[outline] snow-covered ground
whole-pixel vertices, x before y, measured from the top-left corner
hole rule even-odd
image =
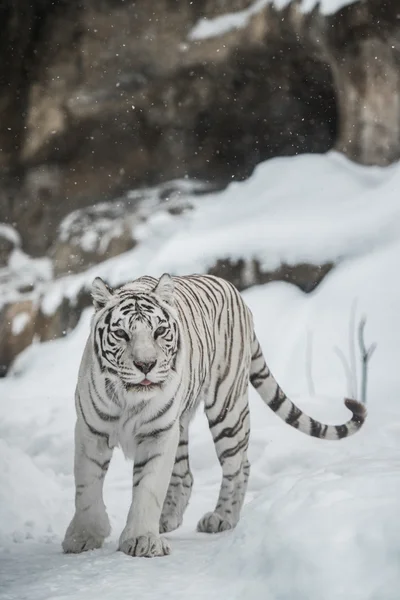
[[[360,168],[333,154],[271,160],[260,166],[250,180],[230,186],[225,192],[196,200],[197,209],[182,219],[180,231],[175,221],[159,215],[144,227],[141,246],[90,271],[116,281],[127,274],[130,260],[132,277],[141,273],[158,274],[166,269],[200,271],[215,257],[257,254],[267,261],[340,258],[340,263],[311,295],[281,281],[246,291],[245,296],[254,313],[257,331],[269,364],[287,393],[312,416],[328,422],[343,422],[349,417],[341,398],[348,393],[345,374],[334,350],[338,347],[349,357],[349,320],[356,305],[356,316],[367,315],[366,342],[379,344],[370,364],[367,423],[357,436],[337,443],[310,439],[279,421],[251,391],[252,434],[250,448],[252,471],[243,518],[235,531],[209,537],[195,532],[196,521],[215,504],[221,475],[204,415],[199,412],[191,429],[191,460],[196,483],[183,527],[169,536],[174,550],[171,556],[154,560],[132,559],[115,550],[130,501],[131,465],[116,451],[105,485],[105,496],[114,531],[103,549],[77,556],[62,555],[60,542],[73,511],[73,394],[78,366],[89,325],[91,310],[85,311],[78,327],[65,339],[31,347],[19,357],[11,375],[0,384],[0,600],[112,600],[123,597],[160,598],[287,600],[397,600],[400,583],[400,381],[399,377],[400,287],[398,271],[400,252],[400,165],[385,169]]]

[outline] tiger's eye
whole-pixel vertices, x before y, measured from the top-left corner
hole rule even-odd
[[[129,338],[128,334],[122,329],[118,329],[114,331],[114,335],[119,338],[123,339],[128,340]]]
[[[155,330],[154,335],[155,338],[159,336],[164,334],[166,331],[166,327],[162,326],[160,326]]]

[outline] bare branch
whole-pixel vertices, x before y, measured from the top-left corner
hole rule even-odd
[[[352,303],[350,314],[349,327],[349,354],[350,364],[351,382],[352,380],[351,389],[351,398],[357,398],[358,383],[357,379],[357,367],[356,352],[355,335],[356,327],[355,323],[356,319],[356,312],[358,300],[359,299],[355,298]]]
[[[351,398],[357,398],[357,391],[358,389],[354,333],[355,329],[355,319],[357,299],[355,299],[352,305],[349,328],[349,337],[350,363],[348,363],[344,354],[341,349],[335,346],[334,351],[338,357],[344,369],[347,383],[348,395]],[[372,344],[367,348],[364,339],[364,335],[367,318],[363,315],[358,325],[358,342],[361,359],[361,378],[360,401],[365,405],[367,401],[368,364],[377,346],[376,342]]]
[[[363,316],[360,321],[358,328],[358,339],[360,352],[361,356],[362,372],[361,384],[360,399],[363,404],[367,404],[367,392],[368,370],[368,363],[372,356],[378,344],[373,343],[368,349],[365,344],[364,335],[367,318]]]

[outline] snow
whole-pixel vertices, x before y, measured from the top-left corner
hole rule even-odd
[[[252,16],[260,12],[266,5],[270,3],[270,0],[257,0],[246,9],[218,16],[211,19],[205,18],[200,19],[188,35],[188,39],[192,41],[215,37],[222,35],[232,30],[245,28],[248,24]]]
[[[398,365],[398,333],[400,329],[400,284],[397,276],[400,251],[400,213],[396,206],[400,172],[400,165],[382,169],[356,167],[332,152],[325,156],[308,156],[267,161],[246,182],[231,185],[227,191],[195,199],[195,210],[178,219],[159,211],[142,227],[141,242],[134,250],[68,280],[67,290],[97,274],[109,275],[113,281],[141,273],[158,274],[165,269],[200,271],[215,253],[255,253],[269,262],[310,257],[323,263],[328,257],[340,257],[340,262],[311,294],[305,295],[297,288],[281,281],[253,288],[243,293],[254,314],[256,328],[269,365],[287,393],[312,416],[328,422],[342,422],[349,417],[342,400],[347,391],[346,376],[333,348],[339,347],[349,360],[349,321],[356,300],[356,323],[363,314],[367,315],[366,344],[379,344],[370,364],[367,423],[356,436],[338,443],[307,438],[277,419],[252,390],[250,395],[252,427],[250,454],[252,469],[243,517],[235,531],[209,537],[195,532],[196,521],[215,504],[220,480],[220,470],[204,415],[200,411],[191,427],[191,461],[196,484],[182,528],[169,535],[173,551],[167,558],[149,560],[133,559],[115,551],[130,501],[131,465],[117,450],[105,483],[105,497],[113,530],[103,549],[77,556],[62,555],[60,544],[73,510],[73,462],[74,390],[79,362],[89,327],[91,309],[86,309],[76,329],[65,338],[28,348],[17,360],[10,376],[0,383],[0,600],[81,600],[91,598],[110,600],[133,595],[145,599],[165,598],[279,600],[397,600],[400,581],[400,524],[398,505],[400,494],[400,415]],[[315,395],[309,388],[307,359],[310,355]]]
[[[201,18],[191,30],[188,35],[189,41],[196,41],[209,38],[221,36],[231,31],[246,28],[253,16],[261,12],[266,5],[272,3],[279,11],[287,6],[294,0],[255,0],[249,7],[243,10],[228,13],[211,18]],[[324,15],[332,14],[344,7],[357,1],[358,0],[301,0],[298,9],[302,12],[307,13],[316,8]]]
[[[21,312],[14,317],[11,330],[13,335],[19,335],[24,330],[30,319],[30,317],[29,313],[25,312]]]
[[[21,239],[18,233],[13,227],[9,225],[4,223],[0,223],[0,237],[2,237],[8,240],[9,241],[16,247],[21,245]]]
[[[294,264],[304,261],[317,262],[338,261],[342,256],[357,255],[374,247],[377,239],[397,239],[400,235],[400,206],[398,200],[398,187],[400,183],[400,170],[398,166],[387,169],[369,169],[351,164],[339,154],[330,153],[326,156],[301,155],[290,161],[284,158],[273,159],[258,166],[252,178],[242,183],[233,183],[220,194],[202,198],[200,210],[187,214],[185,226],[163,246],[162,257],[156,257],[157,268],[181,274],[199,269],[203,272],[215,263],[217,258],[258,258],[264,269],[273,269],[283,262]],[[227,202],[231,210],[226,211]],[[377,202],[378,189],[381,193]]]
[[[357,0],[302,0],[301,8],[305,13],[309,12],[315,8],[319,5],[319,9],[322,14],[327,15],[333,14],[345,7],[351,4],[354,4]],[[279,0],[274,0],[276,3],[281,1]],[[364,0],[358,0],[360,2],[364,2]]]
[[[20,248],[15,248],[9,258],[8,267],[0,269],[0,310],[4,304],[20,300],[24,300],[32,298],[38,300],[40,294],[47,286],[51,282],[53,275],[53,269],[51,260],[47,257],[33,258],[24,253]]]

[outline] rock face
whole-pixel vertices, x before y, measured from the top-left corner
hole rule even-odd
[[[271,156],[325,151],[333,146],[362,164],[387,164],[400,157],[399,94],[399,26],[397,3],[367,0],[348,5],[332,16],[323,16],[317,8],[305,15],[296,0],[281,11],[270,3],[256,11],[254,0],[153,0],[147,3],[130,0],[32,0],[28,6],[21,0],[0,5],[0,221],[16,223],[26,251],[37,256],[46,252],[54,240],[58,224],[71,211],[118,196],[126,190],[189,175],[222,186],[232,179],[247,177],[258,162]],[[251,8],[244,25],[205,39],[192,39],[191,32],[198,19]]]
[[[260,285],[275,281],[284,281],[295,285],[304,292],[309,293],[313,291],[334,266],[331,261],[321,265],[317,265],[306,263],[301,263],[294,265],[283,264],[278,268],[274,270],[266,270],[262,268],[258,260],[253,259],[249,261],[242,259],[235,261],[228,259],[219,259],[214,266],[209,269],[208,273],[226,279],[232,283],[241,291],[255,285]]]
[[[399,4],[395,2],[387,2],[379,0],[364,0],[344,7],[333,15],[325,19],[315,10],[303,21],[292,21],[301,38],[320,38],[320,43],[314,45],[317,55],[329,64],[332,74],[337,101],[338,119],[338,129],[335,148],[353,160],[366,165],[375,165],[386,166],[400,158],[400,37]]]
[[[71,211],[119,196],[127,190],[189,175],[222,186],[232,179],[247,177],[258,162],[272,156],[325,151],[333,146],[360,163],[385,165],[400,157],[399,93],[400,31],[397,3],[365,0],[346,6],[333,15],[323,16],[317,8],[305,15],[296,0],[281,11],[271,3],[257,9],[254,0],[153,0],[147,3],[130,0],[32,0],[27,8],[22,0],[0,5],[0,222],[16,223],[26,251],[37,256],[46,252],[54,240],[58,224]],[[249,9],[244,25],[201,40],[190,34],[201,17],[211,20],[221,14]]]
[[[0,51],[4,58],[0,65],[0,145],[1,149],[0,221],[15,222],[22,236],[24,250],[36,256],[43,254],[53,243],[58,225],[64,216],[74,210],[119,196],[126,190],[186,176],[194,177],[222,186],[232,179],[247,177],[258,162],[270,156],[328,150],[334,142],[336,123],[335,98],[331,71],[324,62],[310,52],[309,44],[298,44],[294,28],[282,27],[282,13],[270,7],[252,17],[247,27],[228,32],[221,37],[191,41],[190,32],[200,17],[212,18],[223,13],[244,9],[254,4],[253,0],[197,0],[137,2],[130,0],[69,0],[32,0],[28,11],[23,10],[22,0],[0,9]],[[17,52],[12,52],[19,32]],[[18,90],[18,102],[13,101]]]
[[[117,203],[113,204],[104,203],[72,212],[61,224],[59,236],[49,252],[54,264],[54,272],[56,277],[67,274],[80,272],[85,268],[122,253],[134,247],[135,243],[133,236],[133,224],[130,219],[124,218],[123,207]]]

